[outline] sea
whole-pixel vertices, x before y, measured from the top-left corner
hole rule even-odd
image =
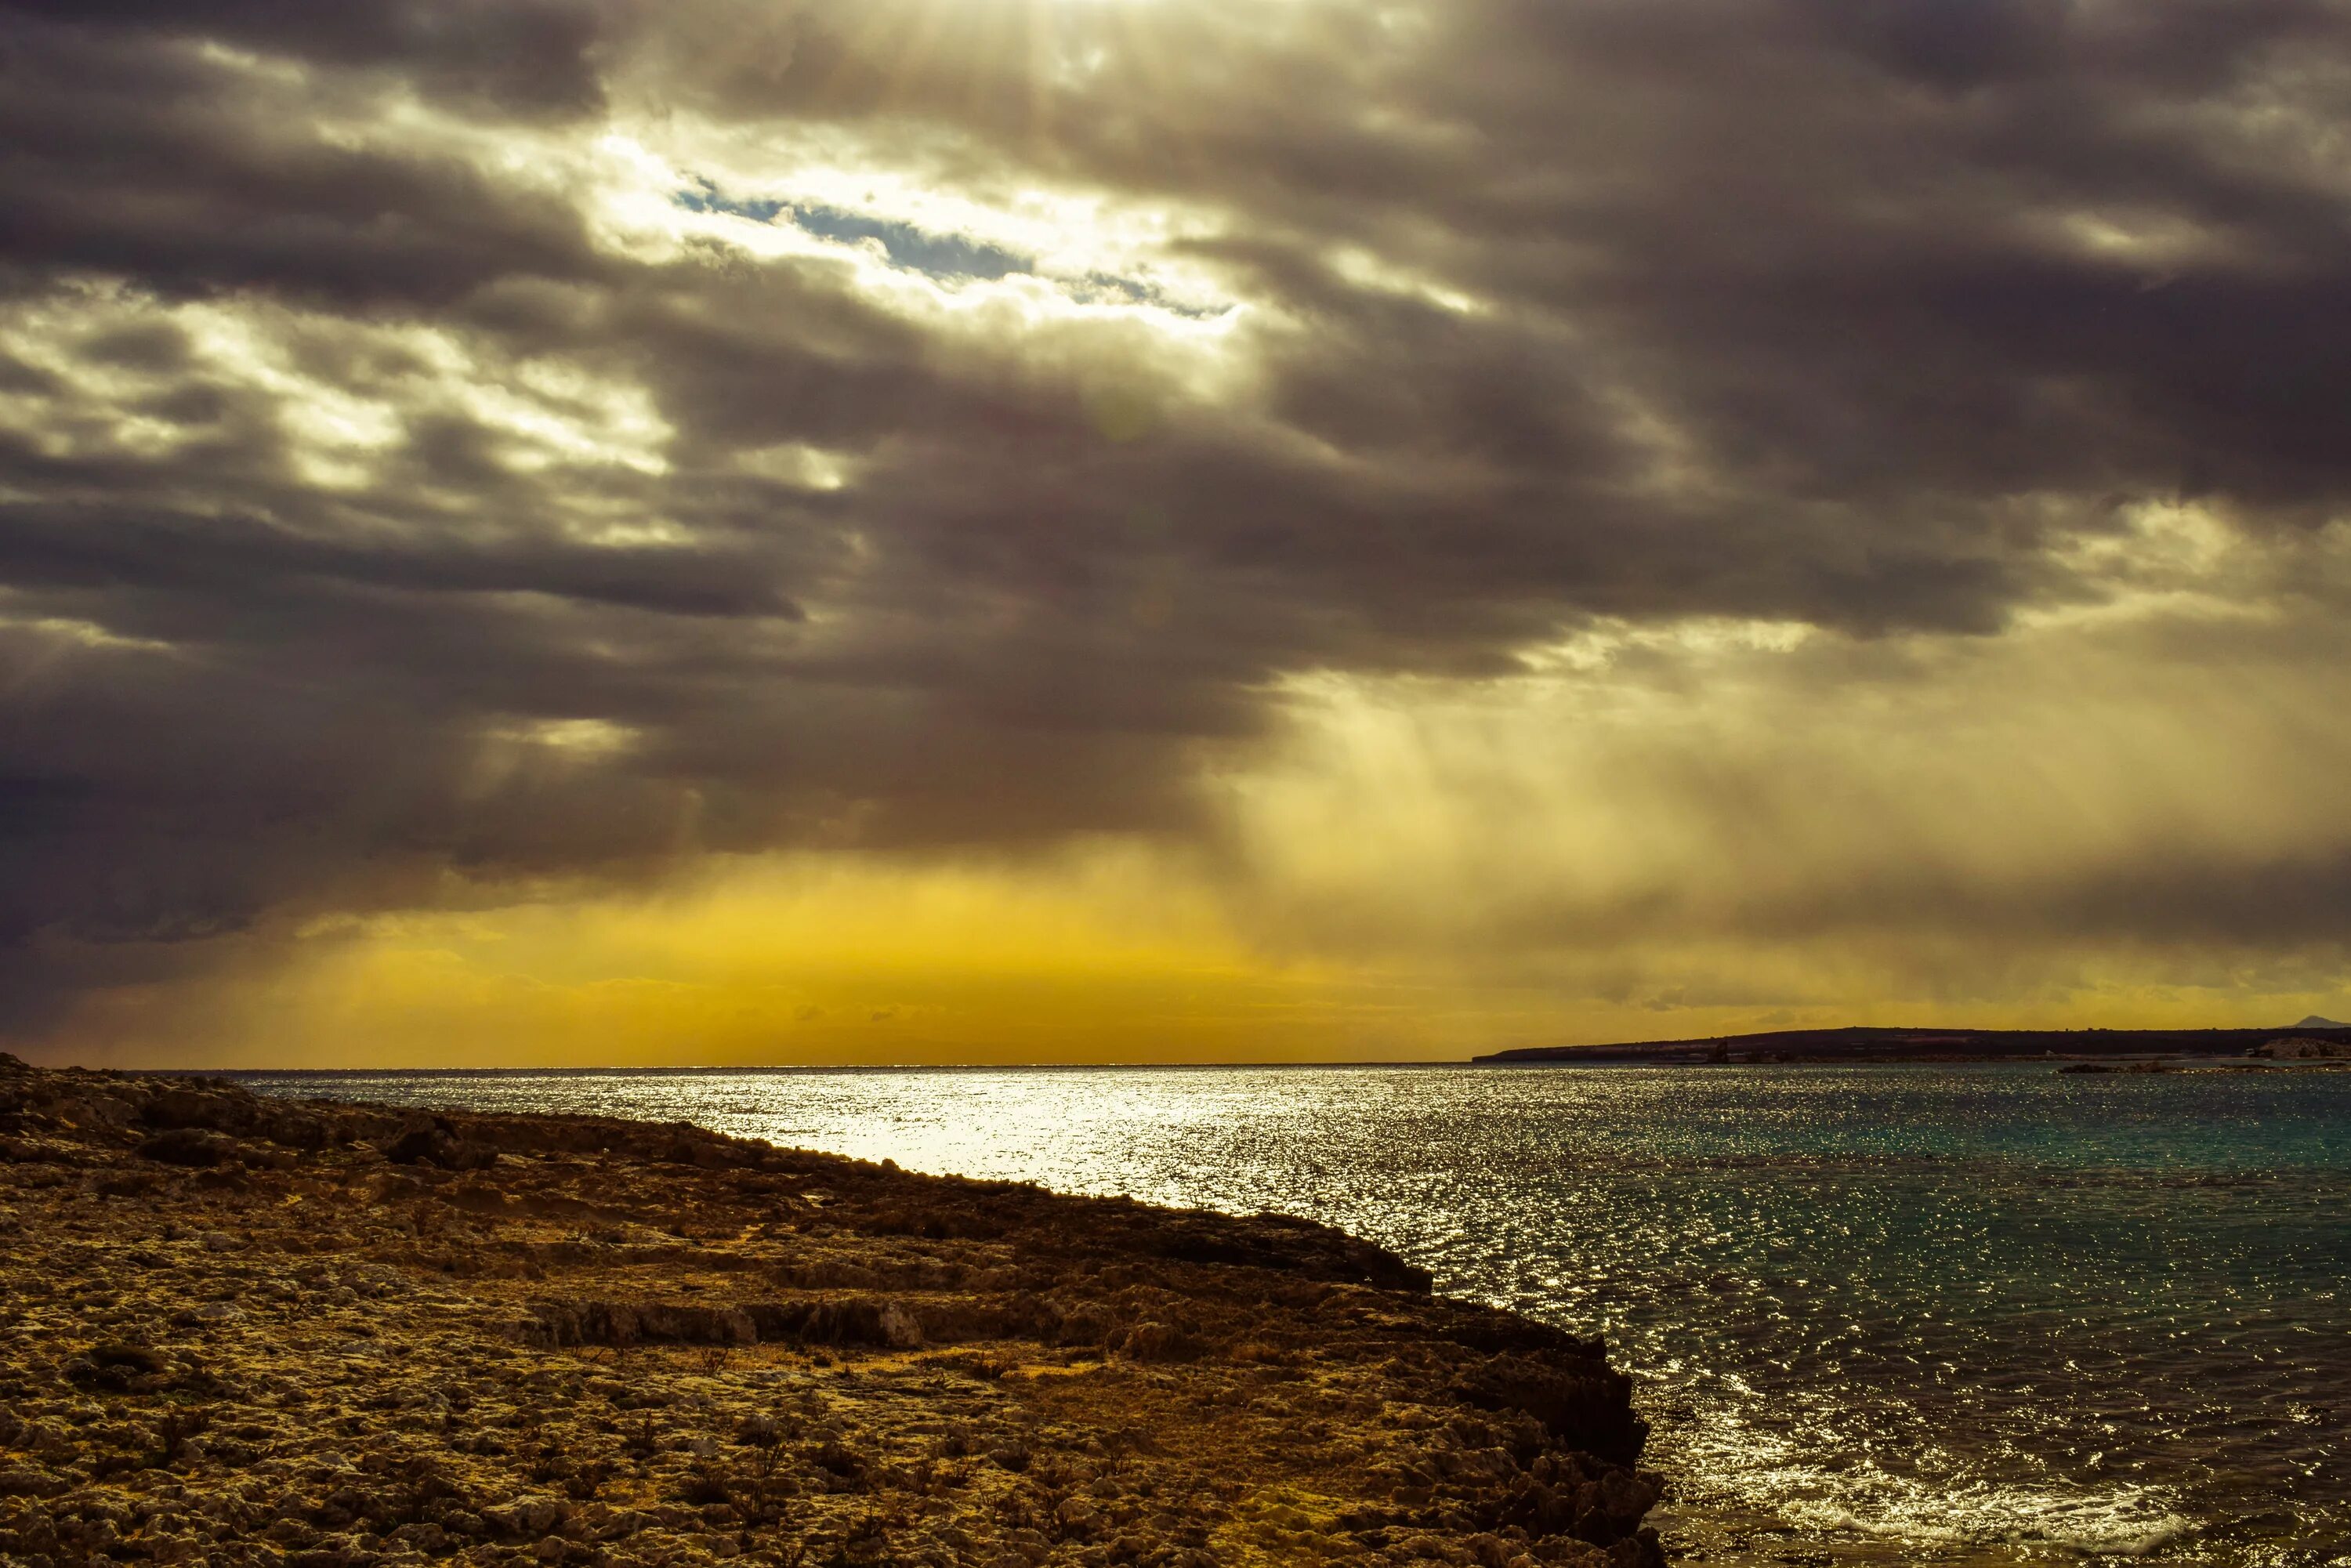
[[[1307,1216],[1375,1239],[1434,1272],[1437,1289],[1605,1338],[1655,1427],[1646,1461],[1671,1479],[1656,1522],[1683,1558],[1718,1564],[2040,1564],[2126,1559],[2237,1568],[2351,1568],[2351,1073],[2269,1071],[2066,1076],[2040,1064],[1805,1067],[1348,1067],[403,1072],[239,1075],[258,1090],[427,1106],[605,1113],[674,1121],[905,1166],[1172,1205]]]

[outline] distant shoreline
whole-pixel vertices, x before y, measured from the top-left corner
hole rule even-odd
[[[1623,1065],[1953,1063],[2101,1061],[2123,1057],[2321,1062],[2351,1057],[2351,1026],[2262,1029],[2024,1030],[1861,1027],[1777,1031],[1601,1045],[1521,1048],[1476,1056],[1471,1062],[1483,1065]],[[2313,1056],[2262,1058],[2255,1054],[2290,1041],[2312,1041]]]

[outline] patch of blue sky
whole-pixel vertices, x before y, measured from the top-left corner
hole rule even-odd
[[[704,178],[674,193],[675,204],[692,212],[731,215],[763,225],[786,220],[810,235],[838,243],[877,242],[893,266],[944,280],[994,280],[1014,275],[1038,276],[1036,258],[961,235],[935,234],[904,223],[826,205],[729,195]],[[1233,307],[1205,308],[1183,302],[1148,281],[1092,270],[1081,278],[1061,280],[1065,291],[1079,303],[1144,306],[1193,319],[1212,319],[1227,315]]]
[[[929,234],[909,225],[823,206],[796,206],[792,216],[800,228],[818,236],[842,242],[878,241],[893,265],[938,277],[994,280],[1014,274],[1034,274],[1036,261],[994,246],[956,235]]]
[[[906,224],[820,204],[800,204],[770,198],[743,198],[727,195],[705,180],[674,193],[676,204],[693,212],[726,214],[767,225],[784,218],[811,235],[841,243],[878,242],[893,266],[945,279],[998,279],[1015,274],[1034,274],[1035,259],[959,235],[933,234]]]
[[[673,198],[676,204],[690,211],[705,214],[715,213],[741,217],[762,224],[770,223],[790,205],[781,200],[764,198],[737,198],[723,194],[708,180],[698,181],[695,186],[675,192]]]
[[[1119,304],[1145,306],[1192,319],[1214,319],[1228,315],[1235,307],[1227,305],[1211,308],[1186,304],[1152,283],[1094,270],[1066,287],[1071,298],[1082,304]]]

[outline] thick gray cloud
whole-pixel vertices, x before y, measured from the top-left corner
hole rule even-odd
[[[1420,8],[1207,0],[877,0],[858,5],[411,1],[388,5],[0,3],[0,988],[35,1022],[89,983],[204,961],[204,938],[308,913],[438,901],[539,877],[652,878],[705,853],[799,845],[1004,846],[1096,831],[1200,831],[1199,762],[1266,730],[1269,685],[1297,672],[1491,676],[1583,625],[1722,618],[1803,622],[1845,635],[2000,635],[2021,614],[2116,591],[2081,561],[2134,505],[2179,497],[2289,546],[2341,516],[2351,484],[2351,189],[2339,128],[2351,99],[2351,7],[2325,0],[1454,0]],[[2145,909],[2254,909],[2283,936],[2342,936],[2340,845],[2304,864],[2180,866],[2061,897],[2074,924],[2132,931]],[[1074,267],[1014,232],[1036,193],[1092,206],[1130,265]],[[614,194],[616,136],[675,174]],[[1011,215],[966,234],[909,189]]]

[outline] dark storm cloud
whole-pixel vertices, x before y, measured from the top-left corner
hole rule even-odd
[[[1295,671],[1500,673],[1518,649],[1595,618],[1760,617],[1856,632],[1998,632],[2021,606],[2097,595],[2063,552],[2146,498],[2205,497],[2251,531],[2308,529],[2351,490],[2351,245],[2345,177],[2318,141],[2351,105],[2351,8],[2324,1],[1462,0],[1420,12],[1185,0],[1127,7],[929,0],[818,5],[0,2],[0,298],[25,338],[0,351],[0,943],[191,941],[295,913],[438,898],[434,878],[649,874],[701,852],[805,843],[998,843],[1191,821],[1190,760],[1264,725],[1267,683]],[[712,238],[655,255],[612,243],[559,170],[607,124],[675,112],[736,146],[815,127],[858,137],[874,160],[939,156],[976,190],[1041,185],[1209,216],[1167,249],[1246,305],[1237,392],[1194,396],[1140,324],[1107,320],[956,336],[888,305],[827,254],[757,260]],[[672,200],[700,216],[878,246],[901,271],[956,282],[1041,277],[1035,256],[890,214],[763,195],[691,167]],[[191,304],[249,319],[279,358],[256,370],[172,314]],[[1176,303],[1149,278],[1103,273],[1062,281],[1073,301]],[[332,439],[329,393],[392,408],[396,430]],[[663,432],[629,434],[595,387],[638,388]],[[2135,897],[2082,895],[2080,922],[2130,927]],[[852,469],[843,485],[793,468],[800,446]],[[2329,872],[2292,904],[2330,926]],[[528,418],[464,393],[525,387]],[[2201,897],[2193,876],[2146,897],[2175,908]],[[53,956],[0,971],[19,999]],[[368,477],[333,479],[333,439]],[[523,452],[568,420],[584,435]]]
[[[25,21],[46,20],[95,35],[219,44],[263,54],[377,73],[423,91],[504,112],[576,114],[596,109],[601,102],[601,82],[588,53],[599,36],[598,7],[573,0],[504,0],[487,6],[465,0],[393,0],[357,6],[308,5],[302,0],[190,0],[159,6],[141,0],[9,0],[0,10]]]
[[[348,105],[325,89],[267,80],[198,53],[176,38],[42,23],[16,23],[0,53],[0,276],[25,289],[66,274],[120,277],[167,298],[249,289],[281,298],[359,309],[443,308],[505,279],[594,271],[576,212],[539,193],[497,186],[479,172],[435,150],[393,152],[338,143],[319,132],[320,112],[368,102],[369,93],[347,85]]]

